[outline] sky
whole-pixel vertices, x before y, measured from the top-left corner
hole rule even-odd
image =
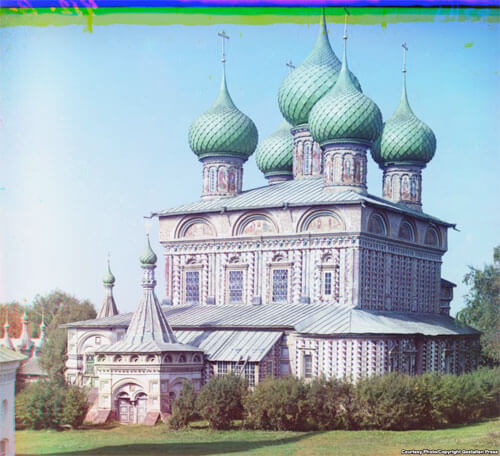
[[[256,123],[261,140],[273,132],[282,123],[276,95],[287,72],[285,62],[301,63],[312,48],[319,30],[315,16],[308,24],[282,23],[263,25],[228,24],[196,25],[94,25],[90,34],[82,25],[0,27],[0,301],[30,302],[36,295],[59,289],[100,306],[104,293],[102,282],[108,252],[116,279],[115,298],[120,312],[133,311],[141,294],[139,257],[145,244],[144,215],[198,199],[201,192],[201,165],[188,147],[187,134],[190,123],[208,108],[217,95],[221,75],[219,30],[231,36],[226,48],[228,88],[236,105]],[[449,230],[449,250],[443,257],[442,276],[458,284],[451,313],[462,308],[467,289],[461,282],[470,264],[479,267],[492,261],[493,246],[499,244],[500,96],[500,32],[498,21],[489,21],[486,16],[477,20],[394,22],[349,26],[348,55],[350,68],[359,79],[365,93],[376,102],[387,120],[398,105],[401,89],[401,42],[407,42],[407,79],[409,100],[414,112],[432,128],[437,138],[437,153],[423,173],[423,211],[457,225],[457,231]],[[266,184],[253,155],[245,165],[244,189]],[[381,195],[382,173],[370,158],[367,189],[374,195]],[[343,25],[327,17],[330,40],[337,55],[341,56]],[[160,256],[157,219],[151,227],[152,246]],[[160,261],[157,273],[159,299],[164,298],[163,267]]]

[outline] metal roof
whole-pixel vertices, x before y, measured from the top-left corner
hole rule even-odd
[[[282,332],[272,331],[174,331],[179,341],[187,344],[196,345],[204,351],[210,361],[237,361],[244,360],[252,362],[258,362],[262,360],[273,346],[282,336]]]
[[[424,314],[386,311],[369,311],[354,309],[347,312],[324,312],[311,324],[298,324],[296,330],[301,333],[309,333],[325,335],[337,333],[362,334],[421,334],[429,336],[448,335],[458,335],[479,334],[479,332],[467,326],[463,326],[450,317],[444,315],[428,313]]]
[[[425,314],[413,312],[373,311],[348,308],[343,306],[307,304],[297,305],[272,304],[257,306],[164,306],[162,309],[176,335],[181,330],[197,331],[233,329],[245,330],[252,329],[282,330],[286,329],[305,334],[331,335],[342,334],[403,334],[446,335],[479,334],[479,332],[469,327],[460,325],[453,318],[438,314]],[[101,319],[76,322],[64,325],[64,327],[127,327],[132,315],[129,313]]]
[[[152,213],[152,216],[163,216],[198,213],[268,208],[288,206],[309,206],[331,204],[351,204],[368,203],[405,213],[421,219],[431,220],[447,226],[455,226],[439,219],[418,211],[413,210],[406,206],[397,204],[385,199],[372,195],[359,193],[351,190],[338,192],[325,191],[323,187],[323,177],[296,179],[247,190],[235,196],[216,199],[201,200],[179,206],[166,210]]]
[[[26,359],[26,356],[22,354],[10,349],[3,346],[0,346],[0,363],[3,363],[19,361]]]
[[[41,376],[45,377],[49,375],[41,366],[38,357],[31,357],[24,363],[22,363],[19,369],[19,374],[27,376]]]

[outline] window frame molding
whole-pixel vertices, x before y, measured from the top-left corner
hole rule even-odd
[[[267,299],[269,304],[287,304],[291,302],[291,290],[292,286],[291,279],[292,281],[293,262],[288,261],[284,262],[278,261],[273,261],[266,264],[267,272]],[[273,270],[283,269],[287,270],[287,297],[286,301],[272,301],[273,293]]]
[[[224,304],[228,306],[233,306],[246,305],[247,300],[246,298],[247,294],[248,278],[248,271],[249,265],[245,263],[227,263],[223,265],[224,271],[225,286],[224,299]],[[230,299],[229,290],[229,275],[230,271],[243,271],[242,288],[242,301],[238,303],[231,303],[229,297]]]
[[[182,298],[181,302],[187,305],[199,306],[202,305],[203,291],[202,280],[203,282],[203,273],[204,265],[199,263],[193,263],[191,264],[186,264],[181,266],[182,290]],[[198,303],[188,303],[186,299],[187,297],[187,290],[186,288],[187,282],[186,278],[187,272],[199,272],[199,282],[198,286],[199,290],[199,298]]]

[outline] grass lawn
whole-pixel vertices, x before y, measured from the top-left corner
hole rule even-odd
[[[171,431],[164,425],[158,425],[154,427],[110,425],[104,427],[60,432],[54,431],[32,431],[28,430],[16,432],[16,455],[72,455],[76,456],[91,455],[105,456],[110,455],[152,456],[167,455],[244,455],[271,455],[275,456],[296,455],[316,456],[325,455],[381,456],[400,455],[402,449],[500,449],[500,418],[477,424],[442,430],[397,432],[391,431],[340,431],[318,432],[275,432],[235,430],[220,432],[213,432],[203,428],[202,424],[194,425],[191,429],[180,431]]]

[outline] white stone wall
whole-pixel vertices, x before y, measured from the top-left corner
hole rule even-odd
[[[177,397],[182,387],[183,381],[191,381],[197,391],[202,385],[203,354],[197,353],[180,352],[182,353],[158,354],[148,354],[140,353],[131,355],[125,354],[98,354],[95,365],[96,375],[98,379],[98,409],[112,410],[118,420],[116,405],[117,396],[122,392],[135,395],[142,393],[147,394],[147,412],[159,412],[167,415],[171,410],[171,400]],[[178,359],[180,355],[184,356],[184,362]],[[166,356],[171,357],[167,363]]]
[[[272,303],[272,272],[274,268],[288,269],[288,303],[295,304],[307,302],[342,305],[377,310],[388,310],[439,313],[441,258],[446,249],[446,227],[433,224],[423,220],[409,218],[403,214],[355,205],[342,205],[316,208],[279,208],[262,211],[241,211],[190,216],[160,217],[160,240],[165,248],[166,298],[173,305],[185,305],[186,271],[195,270],[200,272],[200,304],[229,305],[227,275],[231,269],[243,270],[244,286],[242,305]],[[374,214],[380,219],[383,232],[374,232],[370,221]],[[437,240],[437,245],[425,245],[427,230],[432,230]],[[199,224],[198,235],[183,235],[194,224]],[[325,272],[331,277],[331,291],[325,292]],[[406,232],[402,232],[402,223],[406,224]]]
[[[6,456],[15,456],[15,450],[15,384],[16,370],[19,366],[19,362],[15,361],[16,362],[10,362],[0,363],[0,445],[4,446]]]
[[[72,328],[68,329],[68,358],[66,362],[66,370],[65,375],[68,382],[82,386],[85,385],[91,385],[92,378],[84,375],[86,368],[87,355],[91,354],[99,348],[116,342],[122,338],[126,332],[126,328]]]
[[[455,374],[460,374],[477,368],[480,354],[480,346],[478,337],[454,336],[446,336],[427,337],[419,336],[381,336],[368,338],[358,337],[321,337],[293,335],[294,348],[291,352],[291,361],[294,375],[305,378],[304,355],[312,355],[312,378],[324,375],[328,378],[350,378],[355,381],[363,377],[394,371],[412,375],[427,372],[435,372]]]

